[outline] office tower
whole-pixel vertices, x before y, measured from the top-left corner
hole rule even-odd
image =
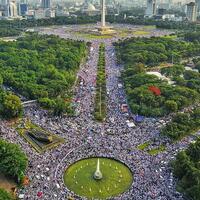
[[[19,12],[21,16],[25,16],[27,14],[28,10],[28,4],[24,3],[20,3],[19,6]]]
[[[194,22],[197,20],[197,7],[195,2],[191,2],[187,4],[187,7],[186,16],[189,21]]]
[[[156,15],[156,0],[147,0],[147,6],[145,14],[147,17],[151,17],[155,15]]]
[[[195,0],[196,5],[197,7],[197,11],[200,12],[200,0]]]
[[[42,0],[41,5],[41,6],[43,9],[50,8],[51,8],[51,0]]]
[[[15,0],[10,0],[12,1],[8,0],[7,4],[6,8],[7,6],[6,11],[6,16],[12,18],[18,17],[17,7],[16,2]]]
[[[0,0],[0,5],[4,6],[7,5],[7,0]]]

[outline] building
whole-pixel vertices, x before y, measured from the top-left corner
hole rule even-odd
[[[86,1],[83,5],[83,6],[81,10],[82,13],[90,16],[94,16],[100,14],[100,10],[96,9],[94,5]]]
[[[162,20],[164,21],[168,20],[166,21],[174,21],[179,22],[183,21],[183,17],[179,16],[177,16],[174,14],[165,14],[163,15],[162,16]]]
[[[167,13],[167,10],[163,8],[159,8],[157,14],[159,15],[163,15]]]
[[[69,16],[70,14],[68,10],[66,10],[61,6],[57,6],[56,11],[56,16]]]
[[[200,14],[200,0],[195,0],[195,1],[197,8],[197,16],[199,16]]]
[[[45,10],[43,9],[38,9],[34,11],[34,18],[37,19],[41,19],[45,18],[46,14],[45,16]]]
[[[8,1],[7,3],[7,0],[0,0],[0,5],[4,6],[7,5]]]
[[[28,4],[24,3],[20,3],[19,6],[19,12],[20,16],[25,16],[28,12]]]
[[[35,10],[31,10],[29,9],[26,15],[26,18],[29,19],[33,19],[35,15]]]
[[[17,18],[18,16],[18,14],[16,2],[15,0],[11,0],[13,1],[8,1],[6,11],[6,17],[13,18]]]
[[[189,21],[194,22],[197,20],[197,7],[195,2],[191,2],[187,4],[186,7],[186,16]]]
[[[56,14],[55,10],[50,9],[46,9],[45,12],[45,16],[48,18],[55,18]]]
[[[152,16],[156,15],[156,0],[147,0],[147,7],[145,12],[145,16],[148,17],[154,17]]]
[[[41,3],[41,7],[44,9],[51,8],[51,0],[42,0]]]

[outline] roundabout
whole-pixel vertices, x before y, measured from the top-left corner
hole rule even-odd
[[[88,198],[89,199],[106,199],[110,197],[114,197],[119,195],[123,193],[128,190],[132,186],[133,178],[131,170],[126,165],[119,161],[114,159],[106,158],[102,157],[98,158],[96,157],[94,158],[88,158],[80,160],[74,163],[67,168],[64,174],[64,182],[67,187],[70,191],[73,191],[76,195]]]

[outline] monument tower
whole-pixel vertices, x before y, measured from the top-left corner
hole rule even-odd
[[[105,0],[101,0],[101,26],[104,27],[105,27],[106,24],[105,19]]]
[[[110,27],[106,26],[106,18],[105,20],[106,12],[106,5],[105,0],[101,0],[101,23],[100,27],[97,27],[98,31],[99,34],[104,35],[108,35],[113,34],[116,32],[111,28],[113,27]]]

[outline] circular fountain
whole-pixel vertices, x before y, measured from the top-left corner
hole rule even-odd
[[[77,161],[66,169],[64,176],[64,182],[68,189],[72,191],[79,196],[85,197],[89,199],[108,199],[106,198],[117,196],[122,193],[129,189],[132,183],[133,179],[132,173],[128,167],[121,162],[114,159],[105,158],[89,158]]]

